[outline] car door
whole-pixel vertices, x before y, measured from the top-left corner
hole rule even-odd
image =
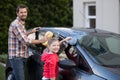
[[[65,56],[62,57],[59,55],[60,57],[59,57],[61,61],[61,58],[63,59],[63,57],[65,57],[65,59],[69,59],[73,61],[76,65],[76,67],[72,68],[71,69],[68,65],[68,68],[64,69],[64,68],[61,69],[60,67],[60,74],[59,72],[60,76],[60,80],[107,80],[103,78],[94,74],[92,71],[92,70],[87,62],[81,54],[79,50],[74,46],[68,45],[68,46],[65,50],[64,55],[63,53],[61,54]]]

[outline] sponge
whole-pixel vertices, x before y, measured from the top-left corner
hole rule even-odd
[[[47,31],[45,34],[45,37],[49,38],[48,39],[46,42],[42,43],[45,47],[46,46],[48,45],[48,40],[49,40],[53,37],[53,33],[51,31]]]

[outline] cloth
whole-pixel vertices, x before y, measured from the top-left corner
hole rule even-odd
[[[48,30],[45,34],[46,38],[47,36],[49,41],[53,36],[53,32],[49,31]],[[43,46],[47,46],[48,45],[48,41],[45,42],[41,44],[45,45]]]
[[[44,52],[41,57],[41,59],[44,63],[44,67],[43,76],[46,78],[54,78],[55,76],[55,79],[58,75],[58,61],[59,61],[57,53],[49,53],[45,51]]]
[[[10,25],[9,30],[8,37],[9,35],[8,40],[8,47],[9,59],[11,59],[15,57],[20,57],[27,58],[28,57],[27,46],[26,44],[31,42],[31,39],[28,38],[26,32],[26,30],[23,24],[20,23],[20,19],[17,17]]]

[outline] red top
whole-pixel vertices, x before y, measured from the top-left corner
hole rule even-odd
[[[58,76],[58,60],[59,62],[58,55],[56,53],[52,53],[51,55],[51,53],[47,53],[45,50],[41,58],[41,60],[45,63],[44,66],[43,76],[47,78],[53,78]]]

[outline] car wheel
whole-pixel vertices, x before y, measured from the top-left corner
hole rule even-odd
[[[12,71],[8,72],[6,80],[11,80],[12,76]]]

